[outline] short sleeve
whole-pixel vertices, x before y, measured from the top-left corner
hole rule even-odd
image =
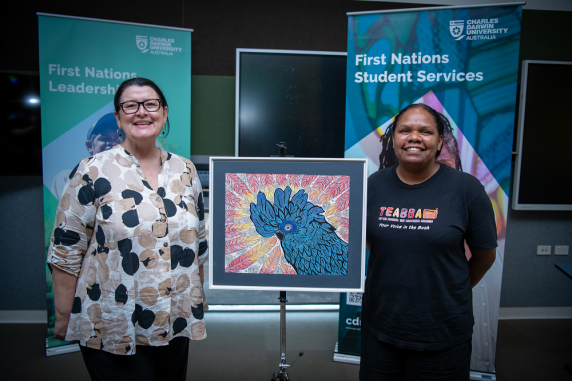
[[[491,201],[483,187],[482,189],[474,201],[469,208],[469,221],[466,239],[468,245],[471,250],[482,251],[489,250],[497,247],[497,230],[495,216]]]
[[[56,216],[48,250],[48,262],[53,266],[73,275],[78,276],[80,272],[82,262],[93,233],[95,221],[96,208],[94,204],[95,196],[93,189],[93,182],[90,178],[89,166],[86,159],[79,164],[72,172],[63,192],[56,211]]]

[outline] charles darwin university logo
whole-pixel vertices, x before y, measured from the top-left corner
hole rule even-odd
[[[450,21],[450,32],[453,37],[458,41],[464,37],[462,34],[464,30],[464,21],[462,20],[457,20],[453,21]]]
[[[136,43],[137,47],[141,50],[142,53],[145,53],[149,51],[149,49],[147,49],[148,43],[148,37],[146,36],[136,36]]]

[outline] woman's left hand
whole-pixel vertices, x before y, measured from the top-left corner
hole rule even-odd
[[[472,255],[470,259],[469,263],[471,282],[471,287],[474,287],[483,277],[495,261],[496,257],[496,248],[484,251],[479,251],[471,250]]]

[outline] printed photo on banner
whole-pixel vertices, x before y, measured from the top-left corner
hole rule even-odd
[[[84,131],[86,135],[83,141],[74,141],[72,137],[77,137],[79,133],[75,136],[69,136],[69,139],[63,139],[57,142],[67,147],[76,147],[79,149],[74,149],[62,151],[58,150],[61,154],[66,153],[68,157],[64,159],[69,163],[77,165],[82,159],[110,149],[123,141],[123,136],[118,134],[117,121],[112,111],[105,114],[86,130],[82,126],[78,128]],[[65,168],[59,172],[53,177],[50,190],[55,197],[59,200],[62,196],[65,184],[69,177],[69,175],[73,168]],[[86,149],[82,153],[80,147]]]

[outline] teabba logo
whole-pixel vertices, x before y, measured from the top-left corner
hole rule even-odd
[[[361,327],[361,319],[358,317],[357,317],[353,319],[349,318],[346,319],[346,324],[348,325],[357,326]]]
[[[395,208],[393,207],[380,207],[380,217],[391,217],[405,219],[436,219],[438,214],[438,209],[433,210],[431,209],[396,208]]]
[[[437,219],[438,209],[432,210],[428,209],[424,209],[423,212],[423,219]]]

